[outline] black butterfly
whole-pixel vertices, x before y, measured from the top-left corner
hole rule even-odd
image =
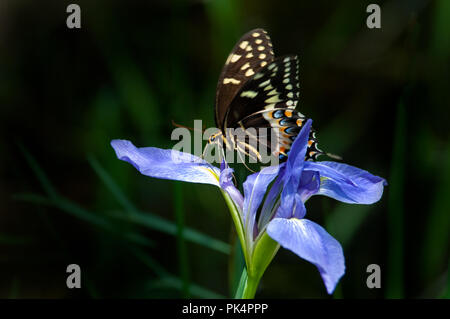
[[[251,140],[260,146],[262,138],[258,135],[248,135],[244,141],[227,135],[227,131],[231,128],[240,128],[245,131],[250,128],[270,128],[269,132],[264,140],[272,155],[278,157],[280,161],[286,160],[292,144],[306,120],[304,115],[295,110],[299,97],[299,81],[298,74],[299,62],[297,56],[287,56],[275,58],[270,38],[265,30],[259,28],[246,33],[237,43],[228,57],[220,75],[216,92],[215,111],[216,126],[220,129],[220,133],[212,135],[208,142],[217,143],[219,136],[228,148],[254,158],[260,159],[259,152],[252,145]],[[316,160],[319,155],[324,154],[317,146],[316,134],[311,130],[305,160]],[[275,143],[271,144],[275,137]]]

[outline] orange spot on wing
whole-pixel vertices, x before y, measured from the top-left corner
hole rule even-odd
[[[303,123],[303,120],[299,119],[298,118],[296,122],[297,126],[301,127]]]
[[[287,110],[284,112],[285,116],[290,117],[292,117],[292,111],[288,110]]]

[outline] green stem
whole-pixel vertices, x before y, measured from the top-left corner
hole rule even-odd
[[[244,289],[242,295],[242,299],[253,299],[255,296],[256,291],[258,287],[261,277],[251,276],[253,275],[248,274],[247,279],[245,283]]]
[[[230,197],[225,191],[221,190],[223,196],[228,207],[238,235],[245,259],[247,266],[249,263],[249,258],[247,248],[245,243],[245,239],[243,227],[240,215],[234,203]]]
[[[260,280],[268,266],[271,262],[276,254],[280,246],[277,242],[270,238],[270,236],[264,231],[257,239],[256,243],[252,251],[251,259],[249,259],[251,262],[247,264],[247,268],[243,270],[240,283],[236,293],[235,298],[250,299],[254,299]]]

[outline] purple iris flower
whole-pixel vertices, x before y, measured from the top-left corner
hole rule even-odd
[[[166,150],[150,147],[137,149],[131,142],[123,140],[113,140],[111,144],[119,159],[129,162],[143,174],[151,177],[210,184],[220,187],[223,193],[231,199],[238,215],[234,220],[245,256],[248,269],[252,262],[252,255],[259,240],[266,234],[283,247],[290,250],[302,258],[317,266],[329,294],[333,292],[339,280],[345,272],[345,265],[343,251],[341,245],[319,225],[305,218],[306,212],[305,203],[312,195],[324,195],[346,203],[363,204],[373,204],[381,198],[386,181],[382,178],[360,169],[349,165],[330,161],[312,162],[304,160],[312,121],[308,120],[293,144],[287,161],[281,165],[265,167],[260,172],[249,175],[243,185],[244,197],[233,183],[232,174],[233,170],[223,162],[220,169],[193,155],[173,150]]]

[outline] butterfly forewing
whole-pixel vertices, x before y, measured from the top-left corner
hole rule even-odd
[[[295,109],[298,102],[299,94],[298,61],[297,56],[284,56],[276,59],[260,70],[248,81],[244,84],[229,106],[225,116],[225,127],[237,127],[239,121],[259,111],[263,111],[278,108],[290,108]]]
[[[215,111],[215,118],[217,127],[222,129],[227,111],[236,95],[250,79],[263,68],[273,61],[274,55],[270,38],[265,30],[259,28],[246,33],[237,43],[229,55],[224,66],[219,79],[216,92]]]

